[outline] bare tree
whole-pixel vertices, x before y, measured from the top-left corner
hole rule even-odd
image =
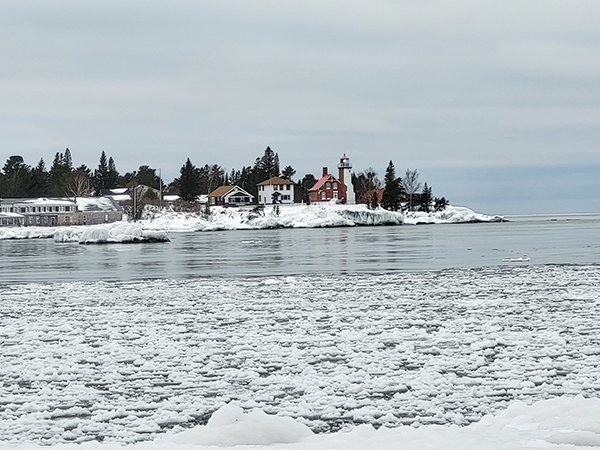
[[[401,184],[406,195],[408,199],[409,205],[409,210],[412,211],[413,209],[413,196],[421,190],[421,184],[418,180],[419,176],[417,169],[413,170],[407,169],[405,175],[405,177],[401,179]]]
[[[73,174],[68,183],[67,188],[68,195],[75,197],[83,197],[91,195],[92,187],[91,171],[84,164],[73,171]]]

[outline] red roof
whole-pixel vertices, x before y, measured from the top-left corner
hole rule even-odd
[[[308,190],[311,191],[316,191],[320,189],[327,181],[335,181],[341,184],[341,182],[331,174],[327,174],[323,175],[319,180],[313,187]]]

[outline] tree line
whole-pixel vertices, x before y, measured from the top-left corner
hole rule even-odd
[[[118,171],[114,159],[103,151],[100,156],[98,165],[94,170],[84,165],[74,167],[71,152],[68,148],[55,154],[51,168],[47,169],[43,157],[36,166],[28,166],[22,157],[17,155],[8,158],[0,173],[0,197],[74,197],[102,195],[108,190],[118,187],[147,186],[157,190],[163,188],[164,193],[178,194],[184,202],[193,202],[201,195],[205,195],[222,185],[237,185],[258,199],[258,184],[276,176],[291,181],[296,172],[289,164],[280,170],[279,155],[268,146],[263,154],[255,159],[254,164],[228,171],[216,163],[196,167],[188,157],[179,172],[179,176],[169,184],[164,184],[157,170],[147,165],[140,166],[138,170],[121,175]],[[382,183],[372,167],[351,176],[358,204],[363,202],[373,208],[380,206],[389,210],[421,210],[426,211],[443,209],[448,203],[445,198],[434,198],[428,183],[420,184],[417,170],[407,170],[404,177],[396,177],[394,165],[390,160]],[[309,189],[318,181],[312,174],[308,174],[296,183],[296,191],[299,198],[308,204]]]

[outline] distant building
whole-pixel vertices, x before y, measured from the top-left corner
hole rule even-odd
[[[355,194],[352,182],[352,165],[348,157],[344,154],[340,161],[338,165],[339,173],[339,178],[340,182],[346,186],[346,190],[345,203],[347,204],[354,205],[356,202]]]
[[[348,157],[344,154],[338,165],[339,177],[337,178],[333,175],[328,173],[328,168],[324,167],[322,176],[317,182],[309,191],[309,199],[310,203],[323,202],[327,202],[333,200],[348,204],[355,204],[355,195],[352,183],[351,164]]]
[[[258,204],[289,204],[294,203],[294,193],[295,183],[280,177],[273,177],[258,184]]]
[[[254,196],[238,186],[221,186],[208,194],[209,205],[235,206],[244,206],[253,203]]]
[[[0,199],[0,218],[2,226],[63,226],[108,223],[122,220],[123,213],[121,208],[110,198],[102,197],[80,197],[76,198],[39,198],[35,199],[23,198]],[[11,215],[13,215],[12,225],[10,221]]]
[[[329,173],[327,167],[323,167],[323,175],[312,188],[309,189],[309,199],[310,203],[327,202],[334,200],[341,201],[345,200],[346,191],[346,187],[340,180]]]

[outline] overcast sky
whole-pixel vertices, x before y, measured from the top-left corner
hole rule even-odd
[[[55,153],[70,147],[75,165],[97,166],[101,150],[112,156],[121,174],[145,164],[162,169],[164,179],[171,181],[189,156],[194,164],[218,163],[228,169],[251,165],[268,145],[279,154],[282,165],[292,165],[300,178],[307,173],[320,174],[323,166],[334,167],[345,152],[358,172],[372,165],[382,178],[389,159],[393,160],[399,176],[408,168],[417,169],[436,195],[448,197],[451,203],[493,214],[536,212],[600,212],[600,1],[534,1],[323,0],[281,1],[254,0],[176,1],[0,1],[0,130],[3,161],[15,153],[34,166],[42,156],[49,166]]]

